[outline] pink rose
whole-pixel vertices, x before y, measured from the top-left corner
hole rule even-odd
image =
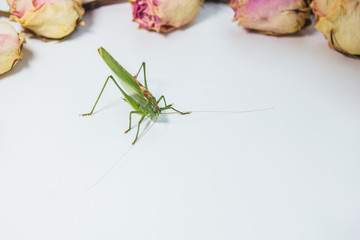
[[[202,1],[200,0],[129,0],[132,6],[133,16],[133,21],[138,23],[140,27],[145,29],[152,30],[159,32],[169,32],[185,25],[192,21],[196,16],[199,7]]]
[[[248,29],[255,30],[265,34],[278,35],[290,34],[298,31],[310,24],[310,10],[309,5],[306,0],[231,0],[230,5],[235,12],[235,15],[233,21],[237,21],[239,26],[243,26]]]

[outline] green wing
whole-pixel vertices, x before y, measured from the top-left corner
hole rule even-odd
[[[98,50],[98,51],[100,55],[109,67],[115,74],[117,76],[128,95],[130,95],[138,104],[142,105],[146,104],[147,100],[140,88],[137,84],[133,76],[129,73],[103,48],[101,46]]]

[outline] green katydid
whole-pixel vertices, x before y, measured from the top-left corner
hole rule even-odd
[[[132,144],[134,144],[138,139],[140,125],[147,116],[155,122],[157,120],[162,111],[171,109],[178,113],[183,115],[191,113],[189,112],[182,112],[172,107],[172,104],[167,104],[164,96],[163,95],[157,100],[148,90],[148,84],[147,86],[145,67],[145,62],[142,63],[140,68],[136,75],[133,76],[124,69],[104,48],[100,47],[98,51],[100,55],[108,66],[113,71],[120,81],[122,86],[126,91],[123,90],[111,74],[108,78],[107,78],[93,107],[90,113],[82,114],[80,115],[84,116],[91,115],[93,112],[102,94],[104,89],[107,84],[109,79],[113,80],[115,84],[124,96],[124,100],[135,110],[130,112],[129,117],[129,128],[124,132],[126,133],[131,130],[131,118],[132,114],[140,114],[141,117],[137,125],[137,129],[136,136]],[[137,79],[137,78],[141,70],[143,68],[144,76],[144,87]],[[165,107],[159,107],[158,105],[162,99],[165,105]]]

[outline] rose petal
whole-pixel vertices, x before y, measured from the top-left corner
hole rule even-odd
[[[22,35],[17,33],[13,27],[8,23],[4,22],[0,22],[0,74],[2,74],[10,70],[15,64],[15,63],[21,59],[23,51],[22,52],[22,47],[24,40],[24,39]]]

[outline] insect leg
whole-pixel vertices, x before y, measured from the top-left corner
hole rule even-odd
[[[91,111],[91,112],[83,114],[80,115],[83,116],[92,115],[93,112],[102,94],[104,90],[106,85],[107,85],[108,81],[110,78],[115,82],[114,78],[110,75],[111,76],[108,76],[103,86],[97,99]]]
[[[131,115],[134,113],[139,114],[144,112],[140,111],[131,111],[129,115],[129,128],[124,132],[127,133],[131,130]]]
[[[161,100],[163,100],[166,107],[167,106],[168,106],[165,99],[164,95],[162,95],[157,101],[156,103],[159,104]]]
[[[160,108],[161,111],[171,109],[183,115],[188,114],[190,114],[190,112],[182,112],[172,107],[172,104],[167,105],[164,95],[163,95],[157,100],[157,104],[162,100],[164,101],[165,107]]]
[[[138,123],[137,131],[135,139],[132,144],[135,144],[136,140],[137,142],[139,131],[140,125],[146,116],[146,114],[143,114],[141,118]]]
[[[122,93],[126,100],[131,106],[137,110],[138,108],[137,104],[136,103],[133,99],[124,92],[116,81],[113,77],[111,74],[106,80],[94,105],[90,113],[81,114],[81,116],[93,115],[92,114],[104,90],[106,85],[107,85],[109,79],[113,80],[113,81],[115,84],[119,89]]]
[[[142,62],[141,66],[138,71],[136,75],[134,77],[137,79],[138,76],[142,68],[143,68],[144,76],[144,84],[146,89],[148,90],[147,82],[146,78],[145,63],[146,62]]]
[[[161,111],[171,109],[178,113],[182,114],[183,115],[189,114],[192,112],[188,111],[190,112],[182,112],[174,108],[170,105],[160,108]]]

